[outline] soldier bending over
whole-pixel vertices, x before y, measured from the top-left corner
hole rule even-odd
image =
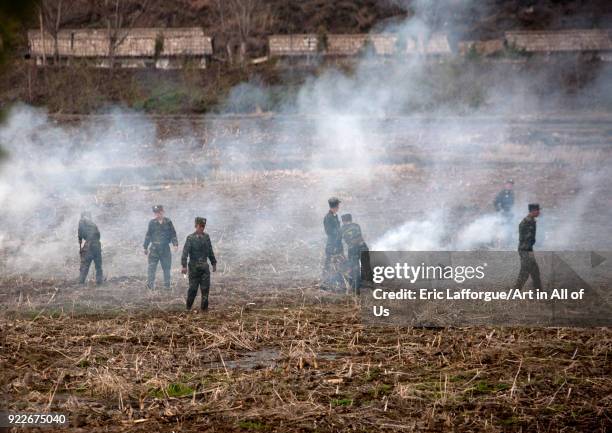
[[[367,244],[364,242],[360,226],[356,223],[352,222],[352,214],[345,214],[341,216],[342,222],[341,232],[342,240],[347,244],[347,255],[349,270],[349,278],[352,289],[358,290],[361,286],[362,274],[362,268],[360,264],[360,260],[364,251],[369,251]],[[369,268],[369,257],[367,257],[367,263],[363,263],[363,270],[365,274]]]

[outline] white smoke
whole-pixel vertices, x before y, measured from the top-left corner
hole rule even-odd
[[[605,244],[608,240],[575,230],[582,227],[597,194],[609,195],[609,143],[577,152],[573,142],[563,142],[565,147],[548,145],[519,123],[527,118],[552,115],[539,111],[547,105],[531,92],[535,82],[547,82],[547,71],[516,73],[507,63],[471,65],[456,57],[440,58],[401,55],[383,60],[369,51],[346,72],[332,68],[307,80],[274,116],[203,118],[205,137],[196,128],[177,121],[173,137],[163,137],[154,121],[143,115],[119,110],[72,125],[56,123],[43,111],[23,106],[15,107],[0,130],[0,141],[10,153],[0,172],[0,251],[6,252],[3,272],[48,274],[73,272],[76,264],[76,226],[81,210],[92,210],[101,230],[106,270],[117,275],[144,275],[145,263],[140,247],[152,204],[164,203],[182,238],[192,230],[194,215],[207,216],[213,241],[219,243],[219,253],[235,269],[271,276],[279,259],[310,276],[318,276],[324,238],[321,224],[329,195],[343,199],[342,212],[352,212],[373,250],[516,249],[516,229],[528,202],[540,201],[543,207],[542,225],[548,234],[543,245],[572,249],[580,239]],[[395,31],[401,38],[421,40],[441,30],[437,24],[448,21],[434,2],[420,1],[414,17],[383,31]],[[228,113],[259,110],[274,100],[269,90],[256,80],[235,87],[224,107]],[[506,177],[517,177],[517,205],[510,223],[493,213],[491,202]],[[571,183],[578,170],[599,172],[578,190],[549,199],[559,208],[547,210],[547,200],[558,185],[548,185],[552,178]],[[248,176],[283,179],[261,194],[254,185],[248,191]],[[109,209],[98,196],[104,184],[119,188]],[[491,80],[481,93],[470,90],[479,86],[475,67],[490,71]],[[194,182],[191,190],[178,193],[168,187],[171,181]],[[597,78],[589,96],[609,85],[609,75]],[[555,163],[565,164],[563,171],[552,167]],[[607,209],[601,226],[611,219]],[[133,184],[133,194],[123,192]]]

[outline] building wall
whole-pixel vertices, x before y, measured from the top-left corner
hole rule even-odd
[[[155,28],[141,29],[136,28],[128,31],[119,31],[117,37],[118,43],[115,48],[115,57],[153,57],[157,54],[161,57],[184,56],[204,56],[212,54],[212,38],[205,35],[201,29],[159,29]],[[58,54],[62,57],[108,57],[110,52],[110,38],[106,29],[74,29],[74,30],[61,30],[58,35]],[[50,34],[46,34],[42,38],[40,31],[33,30],[28,33],[31,56],[40,57],[44,54],[50,58],[54,56],[54,40]],[[163,48],[159,54],[155,52],[157,40],[163,41]]]
[[[451,49],[446,34],[433,34],[426,37],[407,37],[401,41],[397,35],[387,34],[358,34],[354,35],[328,35],[327,55],[352,56],[357,55],[361,52],[369,45],[377,55],[384,56],[407,54],[417,54],[434,55],[451,54]]]
[[[421,36],[414,38],[407,38],[406,43],[406,49],[408,54],[440,55],[444,55],[451,54],[451,50],[447,35],[440,33],[435,33],[425,36]]]
[[[479,41],[463,41],[459,43],[459,52],[461,55],[465,55],[472,50],[479,54],[483,56],[487,56],[495,54],[500,52],[504,50],[504,39],[491,39],[493,40]]]
[[[398,37],[396,35],[386,34],[373,34],[369,36],[370,42],[376,54],[384,56],[387,56],[395,54],[397,50],[398,41]]]
[[[368,34],[352,34],[348,35],[340,34],[332,34],[327,36],[327,45],[326,54],[330,55],[349,56],[353,56],[358,54],[365,48],[368,38]]]
[[[607,51],[612,50],[612,40],[608,31],[595,29],[593,30],[575,30],[553,31],[510,31],[505,33],[505,39],[507,44],[528,52],[552,52],[575,51]]]
[[[295,34],[293,35],[273,35],[268,38],[270,56],[296,56],[313,55],[318,52],[318,39],[316,34]]]

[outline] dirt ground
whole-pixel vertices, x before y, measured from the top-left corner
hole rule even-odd
[[[266,119],[223,121],[215,136],[204,134],[175,152],[162,149],[151,158],[103,169],[105,184],[94,176],[83,195],[96,204],[96,218],[101,228],[108,281],[102,287],[75,285],[78,255],[66,252],[46,259],[46,265],[20,270],[14,258],[24,253],[17,245],[0,252],[0,325],[1,329],[0,382],[9,412],[51,411],[68,414],[70,424],[52,431],[218,431],[327,431],[445,431],[604,432],[612,429],[612,334],[608,328],[495,328],[485,327],[430,329],[362,325],[356,298],[322,291],[318,285],[324,240],[321,225],[327,195],[341,195],[344,207],[360,218],[368,243],[409,219],[427,219],[431,207],[447,206],[453,226],[461,226],[490,210],[492,198],[505,177],[517,178],[517,194],[525,203],[535,196],[552,216],[542,236],[553,240],[583,191],[582,174],[611,167],[609,118],[598,116],[580,118],[518,119],[495,138],[496,125],[463,129],[460,134],[427,133],[421,118],[418,129],[397,119],[385,121],[397,134],[372,139],[372,144],[387,143],[364,176],[355,176],[350,167],[310,167],[311,161],[326,161],[327,153],[305,146],[282,146],[282,133],[267,134]],[[141,242],[149,204],[160,201],[166,205],[182,240],[189,231],[194,214],[205,209],[219,264],[211,292],[211,310],[206,314],[184,311],[186,281],[181,277],[175,254],[172,290],[146,291]],[[589,192],[588,211],[582,214],[575,249],[609,249],[611,190],[598,182]],[[67,203],[56,205],[57,221],[46,241],[60,242]],[[235,156],[254,143],[276,143],[268,148],[261,144],[246,162]],[[236,150],[225,147],[237,137],[247,137]],[[148,170],[146,181],[133,174],[142,168]],[[465,140],[478,155],[466,154]],[[457,147],[440,145],[440,140],[456,143]],[[146,209],[130,214],[130,208]]]

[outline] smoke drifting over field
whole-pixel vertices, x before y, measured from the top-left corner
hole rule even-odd
[[[537,247],[563,249],[609,248],[611,240],[596,233],[610,227],[610,206],[599,208],[596,216],[586,210],[610,200],[610,138],[598,117],[580,123],[581,131],[567,132],[579,124],[570,118],[549,112],[560,124],[537,118],[539,109],[550,104],[514,95],[517,88],[529,89],[528,77],[506,72],[493,94],[479,95],[489,102],[476,111],[468,103],[439,103],[450,87],[461,85],[441,80],[433,88],[422,78],[444,67],[420,56],[381,63],[366,53],[350,75],[332,70],[308,81],[299,91],[296,102],[274,117],[201,119],[206,137],[178,122],[172,138],[162,137],[156,121],[137,114],[120,111],[72,125],[54,123],[44,112],[25,106],[15,107],[0,130],[0,141],[10,153],[0,172],[0,250],[3,274],[65,275],[77,272],[76,226],[81,210],[91,210],[102,231],[105,267],[115,275],[145,275],[145,259],[140,248],[152,204],[164,203],[177,228],[181,245],[196,215],[207,216],[212,239],[233,272],[259,272],[260,278],[279,273],[279,262],[290,269],[300,263],[302,275],[317,277],[324,242],[321,223],[329,195],[341,196],[344,211],[353,213],[371,247],[380,250],[430,250],[490,248],[515,249],[514,231],[529,202],[540,201],[544,211]],[[517,202],[510,227],[492,211],[493,196],[506,177],[516,178]],[[262,86],[245,84],[237,88],[226,105],[228,111],[268,98]],[[395,29],[406,39],[433,33],[425,18],[429,2],[421,2],[418,15]],[[408,107],[420,107],[427,115],[394,117]],[[596,88],[610,88],[610,74],[595,81]],[[174,181],[193,182],[193,188],[174,185]],[[533,116],[517,117],[516,107]],[[510,69],[505,65],[490,68]]]

